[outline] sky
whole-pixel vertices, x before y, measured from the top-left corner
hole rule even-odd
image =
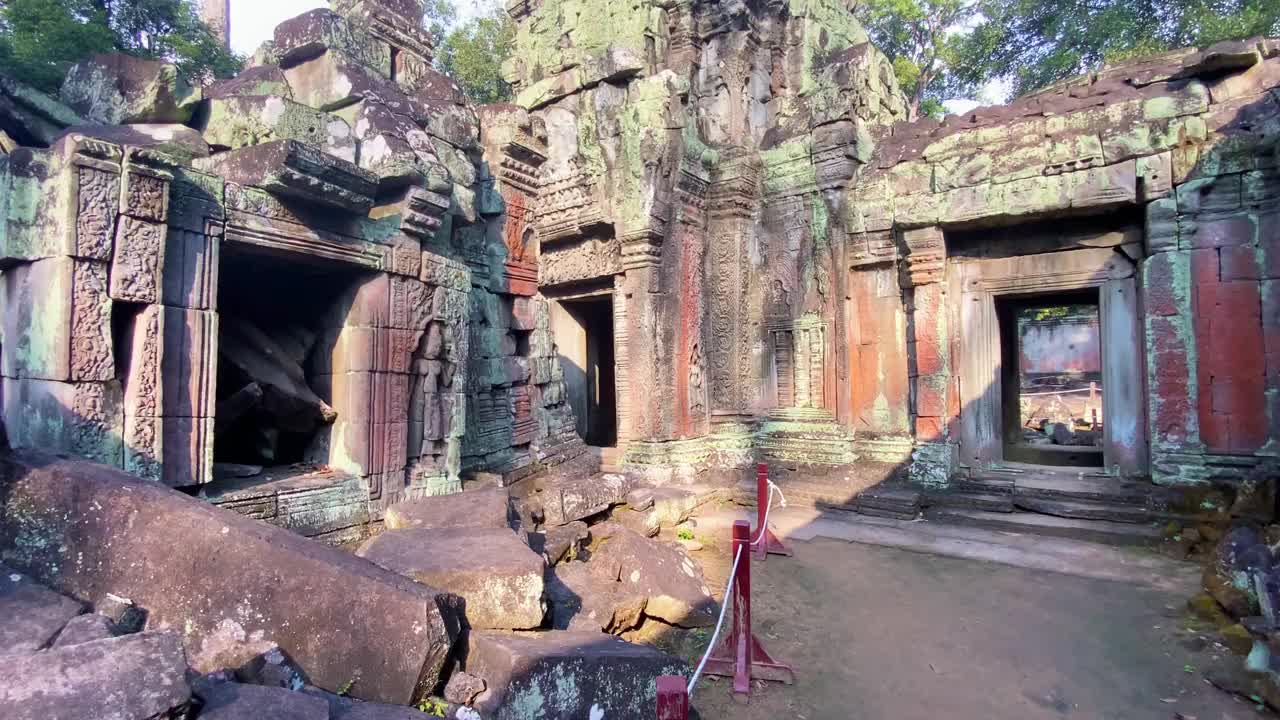
[[[275,28],[279,23],[312,9],[329,6],[327,0],[231,0],[231,45],[235,51],[245,54],[252,54],[261,43],[271,38]],[[455,1],[459,11],[459,19],[465,19],[476,13],[476,2],[465,0]]]

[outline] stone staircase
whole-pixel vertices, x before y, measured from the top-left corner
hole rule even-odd
[[[1171,520],[1186,520],[1190,518],[1168,510],[1171,500],[1168,491],[1148,483],[1134,482],[1096,474],[1034,468],[988,471],[958,482],[948,491],[926,493],[926,520],[1012,532],[1071,538],[1120,545],[1146,545],[1160,541],[1162,524]]]
[[[924,519],[928,521],[1015,533],[1074,539],[1123,546],[1155,544],[1161,540],[1163,526],[1170,521],[1194,521],[1192,517],[1172,511],[1174,496],[1169,490],[1146,483],[1129,481],[1097,474],[1041,468],[1023,467],[989,471],[955,482],[951,488],[934,491],[908,485],[889,472],[878,477],[866,473],[850,478],[850,468],[822,472],[811,467],[798,471],[774,473],[791,506],[844,511],[868,516],[904,520]],[[738,499],[749,503],[755,500],[755,483],[742,483],[738,488]]]

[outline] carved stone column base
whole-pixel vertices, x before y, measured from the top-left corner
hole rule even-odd
[[[918,443],[912,454],[908,475],[912,483],[932,488],[944,488],[949,486],[958,466],[958,456],[957,447],[949,443],[942,442],[938,443]]]

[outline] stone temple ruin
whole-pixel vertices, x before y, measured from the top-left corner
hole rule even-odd
[[[627,501],[607,533],[655,529],[671,518],[647,507],[691,505],[746,478],[759,460],[773,463],[797,498],[910,518],[926,505],[1013,505],[1019,464],[1079,467],[1124,488],[1233,483],[1275,472],[1280,448],[1280,153],[1280,42],[1263,39],[1171,53],[1096,72],[998,107],[910,123],[890,64],[840,2],[510,0],[517,50],[503,71],[518,95],[514,104],[474,107],[437,71],[418,0],[337,0],[280,25],[239,77],[192,88],[167,63],[101,55],[74,68],[56,100],[0,77],[0,353],[4,429],[14,450],[60,452],[120,469],[143,483],[97,468],[85,487],[123,502],[122,482],[190,524],[177,534],[146,525],[176,547],[234,511],[251,519],[225,525],[251,537],[260,520],[306,536],[261,552],[286,564],[329,545],[363,542],[359,554],[429,585],[462,582],[420,547],[446,540],[395,533],[439,531],[442,516],[499,518],[455,542],[457,553],[510,545],[509,519],[568,547],[590,518]],[[218,634],[218,613],[142,587],[153,581],[120,569],[58,566],[30,538],[93,509],[75,490],[77,472],[47,460],[14,460],[0,545],[0,560],[85,603],[121,582],[168,627],[191,626],[189,656]],[[397,668],[398,677],[355,685],[355,697],[407,704],[442,681],[458,609],[391,617],[425,591],[369,575],[372,566],[336,551],[323,577],[359,576],[379,587],[366,610],[385,624],[427,622],[434,645],[359,663]],[[494,549],[530,619],[493,629],[536,629],[567,578],[543,588],[542,561]],[[347,681],[312,648],[289,646],[288,615],[264,610],[256,628],[281,644],[320,687],[334,692]],[[486,515],[480,494],[414,511],[413,503],[478,486],[524,500]],[[129,536],[104,519],[76,529],[76,543]],[[214,570],[269,584],[266,567],[231,559]],[[1029,489],[1022,508],[1046,510]],[[468,621],[485,605],[473,591]]]

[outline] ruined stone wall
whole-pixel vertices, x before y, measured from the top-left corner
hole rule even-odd
[[[890,404],[911,403],[916,443],[913,476],[925,482],[945,482],[956,470],[978,470],[999,462],[998,434],[989,429],[999,405],[997,359],[989,358],[994,299],[1008,294],[1097,288],[1101,297],[1105,387],[1116,392],[1107,402],[1125,411],[1108,419],[1107,462],[1113,472],[1153,476],[1160,482],[1191,482],[1217,476],[1230,477],[1272,457],[1276,433],[1270,400],[1277,392],[1266,353],[1269,321],[1267,258],[1277,238],[1270,224],[1278,198],[1275,177],[1280,62],[1274,41],[1250,41],[1173,53],[1101,72],[1001,107],[980,109],[964,116],[899,125],[877,138],[877,153],[850,185],[845,223],[856,245],[900,264],[906,311],[910,395],[900,393]],[[1079,231],[1040,221],[1073,217]],[[1123,357],[1107,357],[1107,346],[1129,348]]]
[[[540,143],[527,134],[486,162],[476,113],[453,83],[431,69],[431,44],[420,24],[421,4],[362,0],[304,14],[282,24],[240,77],[195,89],[182,82],[169,64],[112,56],[97,57],[73,70],[58,104],[6,80],[6,114],[0,123],[37,147],[19,148],[0,159],[0,261],[2,265],[4,420],[12,444],[74,452],[177,487],[201,486],[212,501],[306,532],[341,539],[402,497],[458,490],[464,472],[498,472],[508,481],[582,455],[549,331],[549,308],[537,292],[537,268],[522,250]],[[257,463],[305,461],[292,470],[260,472],[224,452],[248,417],[261,426],[239,452],[256,452]],[[289,449],[285,437],[306,439],[305,448]],[[307,300],[271,296],[304,290]]]
[[[625,319],[625,339],[618,337],[619,413],[629,470],[662,478],[690,478],[711,466],[740,467],[752,461],[758,433],[777,455],[807,461],[851,460],[852,434],[837,421],[853,417],[848,381],[849,345],[842,341],[851,330],[842,303],[843,228],[830,220],[844,201],[838,190],[852,172],[854,156],[870,151],[870,129],[905,115],[905,105],[887,62],[842,4],[823,0],[746,4],[709,2],[619,4],[571,0],[512,3],[509,10],[518,23],[517,51],[506,69],[520,105],[547,128],[547,158],[536,219],[542,289],[549,295],[615,283],[615,312]],[[790,442],[797,429],[823,436],[817,443]]]

